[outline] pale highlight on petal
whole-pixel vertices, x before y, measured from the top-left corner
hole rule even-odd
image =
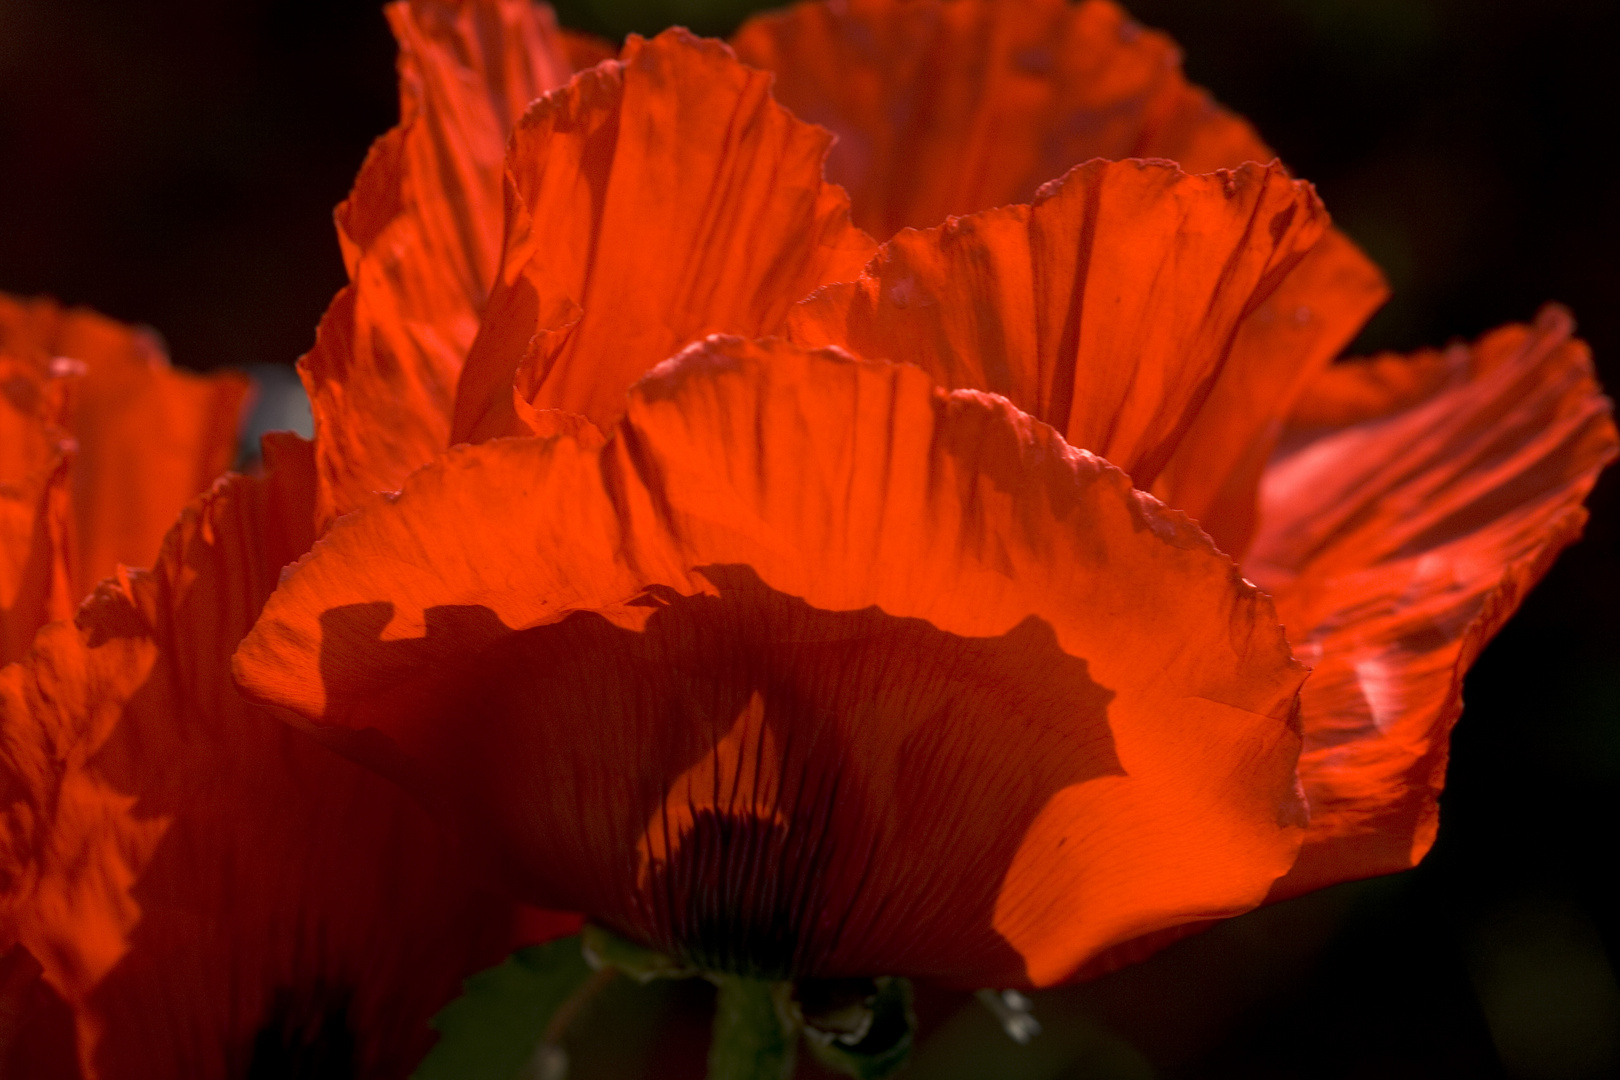
[[[1547,308],[1533,326],[1505,326],[1468,347],[1337,365],[1303,399],[1296,418],[1333,420],[1332,426],[1296,428],[1262,484],[1260,528],[1244,571],[1276,595],[1280,612],[1303,658],[1315,668],[1301,699],[1306,744],[1300,767],[1312,813],[1311,832],[1299,866],[1278,887],[1278,896],[1413,866],[1433,844],[1450,732],[1462,709],[1462,675],[1562,549],[1577,537],[1587,514],[1581,504],[1602,467],[1614,458],[1617,444],[1610,406],[1593,379],[1589,354],[1562,309]]]

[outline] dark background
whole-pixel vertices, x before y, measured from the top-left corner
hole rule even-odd
[[[1086,987],[1037,997],[1048,1031],[1029,1048],[1015,1050],[973,1006],[939,995],[921,1001],[929,1032],[915,1066],[917,1077],[1292,1078],[1520,1077],[1551,1080],[1620,1076],[1619,891],[1610,880],[1620,819],[1620,508],[1613,474],[1598,486],[1586,540],[1563,559],[1469,676],[1467,713],[1457,735],[1439,845],[1421,869],[1392,878],[1346,886],[1235,920],[1144,965]],[[47,294],[160,328],[182,366],[289,364],[310,345],[318,316],[344,278],[329,220],[372,140],[395,121],[392,41],[372,0],[143,0],[0,0],[0,290]],[[1396,293],[1356,348],[1414,348],[1530,317],[1546,298],[1572,306],[1610,387],[1620,385],[1620,138],[1614,56],[1620,5],[1589,0],[1135,0],[1133,14],[1181,41],[1191,77],[1251,119],[1299,175],[1314,180],[1335,218],[1387,271]],[[649,1065],[676,1051],[653,1034],[698,1006],[668,991],[638,1000],[629,990],[611,993],[582,1034],[578,1077]],[[727,31],[749,5],[741,0],[575,0],[559,5],[565,23],[599,32],[652,31],[673,20],[710,32]]]

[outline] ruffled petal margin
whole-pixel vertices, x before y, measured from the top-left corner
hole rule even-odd
[[[605,432],[622,413],[627,389],[650,368],[709,332],[762,335],[776,332],[789,307],[822,284],[856,277],[876,245],[849,221],[847,196],[821,178],[828,133],[798,121],[770,97],[771,76],[743,66],[725,45],[672,29],[649,41],[632,35],[619,58],[580,74],[568,88],[538,101],[516,130],[508,156],[507,227],[501,273],[459,387],[453,440],[457,442],[544,430],[535,413],[557,410],[584,416]]]
[[[407,474],[448,445],[455,386],[496,271],[501,240],[503,161],[508,134],[531,100],[567,81],[573,70],[549,7],[526,0],[412,0],[390,4],[386,13],[399,44],[400,124],[375,143],[336,219],[350,283],[333,301],[318,330],[315,347],[299,363],[316,421],[319,527],[352,508],[370,491],[395,490]]]
[[[1302,678],[1267,600],[1186,520],[1133,489],[1124,475],[993,396],[938,390],[920,370],[774,343],[711,337],[646,377],[605,447],[558,439],[506,439],[454,450],[383,500],[340,522],[284,582],[236,656],[236,675],[250,697],[290,709],[345,752],[402,778],[452,818],[524,898],[587,914],[655,946],[782,974],[914,974],[975,986],[1055,983],[1107,945],[1171,924],[1246,910],[1292,862],[1303,824],[1294,775],[1296,690]]]
[[[1243,321],[1288,278],[1325,233],[1327,217],[1310,186],[1290,179],[1278,163],[1192,177],[1169,162],[1092,161],[1044,188],[1032,206],[1012,206],[951,220],[937,229],[903,231],[888,242],[858,280],[826,287],[791,311],[787,335],[803,345],[837,345],[862,355],[918,364],[943,386],[993,391],[1062,433],[1069,443],[1109,459],[1146,490],[1173,455],[1226,369]],[[1256,373],[1240,369],[1233,376],[1253,381]],[[1302,364],[1299,353],[1283,353],[1283,360]]]
[[[0,363],[5,370],[0,409],[0,599],[0,661],[20,657],[38,626],[70,615],[80,599],[119,565],[150,566],[179,511],[232,463],[249,382],[234,371],[201,375],[172,368],[156,334],[80,308],[66,309],[47,299],[19,300],[0,293]]]
[[[1182,76],[1179,50],[1165,35],[1145,30],[1106,0],[849,0],[843,3],[806,2],[749,20],[732,39],[741,59],[777,74],[775,96],[798,115],[835,133],[839,139],[828,160],[828,177],[850,191],[858,225],[882,239],[906,227],[929,228],[952,216],[1031,200],[1041,185],[1090,159],[1165,158],[1196,174],[1274,158],[1247,123],[1219,106]]]
[[[1618,446],[1610,406],[1594,380],[1589,354],[1563,309],[1548,307],[1532,326],[1504,326],[1466,347],[1335,365],[1310,388],[1295,413],[1296,427],[1263,478],[1259,531],[1245,572],[1272,593],[1302,657],[1315,666],[1301,700],[1306,743],[1299,767],[1311,808],[1311,826],[1300,862],[1274,893],[1279,899],[1336,882],[1397,871],[1415,865],[1434,842],[1450,732],[1462,709],[1462,679],[1472,662],[1586,521],[1582,501]]]

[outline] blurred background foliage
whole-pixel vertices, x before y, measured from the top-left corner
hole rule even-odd
[[[1036,997],[1047,1033],[1019,1049],[966,998],[924,989],[918,1001],[926,1033],[911,1074],[919,1079],[1079,1080],[1486,1077],[1567,1080],[1620,1076],[1620,994],[1615,975],[1620,896],[1612,869],[1620,827],[1620,488],[1613,473],[1599,485],[1586,541],[1566,555],[1469,676],[1438,846],[1422,868],[1393,878],[1345,886],[1237,919],[1111,978]],[[0,290],[47,293],[162,329],[182,366],[267,365],[271,382],[311,343],[316,320],[344,277],[329,223],[371,140],[394,122],[393,49],[375,0],[0,0]],[[1132,14],[1182,43],[1189,75],[1253,121],[1298,174],[1315,181],[1335,219],[1386,269],[1396,293],[1356,348],[1415,348],[1529,317],[1546,298],[1572,306],[1610,387],[1620,386],[1620,133],[1612,71],[1620,4],[1603,0],[1133,0]],[[616,985],[582,1022],[575,1076],[700,1076],[708,1004],[696,983],[650,989]],[[724,34],[755,6],[746,0],[559,0],[564,24],[612,36],[679,23]]]

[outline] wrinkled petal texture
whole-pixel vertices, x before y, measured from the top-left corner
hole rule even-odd
[[[1244,571],[1272,593],[1300,655],[1315,668],[1301,699],[1306,744],[1299,768],[1311,807],[1310,837],[1299,865],[1277,888],[1279,898],[1340,881],[1403,870],[1417,862],[1433,843],[1450,731],[1460,712],[1462,678],[1472,661],[1585,522],[1582,500],[1617,446],[1609,405],[1594,381],[1589,355],[1562,309],[1547,308],[1533,326],[1506,326],[1468,347],[1335,365],[1306,393],[1284,451],[1264,473],[1260,532]]]
[[[828,133],[796,120],[770,97],[770,75],[742,66],[724,44],[672,29],[649,41],[631,36],[620,58],[580,74],[569,87],[539,101],[518,126],[509,153],[503,268],[458,392],[454,442],[550,430],[535,414],[556,411],[583,415],[605,432],[623,411],[625,393],[642,373],[712,331],[757,336],[776,332],[791,305],[824,283],[856,277],[876,245],[850,223],[846,194],[821,178]]]
[[[0,661],[18,658],[41,625],[70,615],[80,599],[119,565],[150,566],[178,512],[232,463],[248,382],[235,372],[203,376],[172,369],[155,335],[82,309],[64,309],[49,300],[20,300],[0,295],[0,541]]]
[[[1260,478],[1283,432],[1292,407],[1304,391],[1353,338],[1389,293],[1382,274],[1344,234],[1330,228],[1297,265],[1241,321],[1223,367],[1199,410],[1149,490],[1196,520],[1222,550],[1240,560],[1247,550],[1256,527]]]
[[[271,439],[267,478],[228,477],[186,511],[153,571],[124,574],[102,585],[73,622],[45,627],[27,659],[0,672],[0,924],[37,959],[47,986],[73,1009],[82,1077],[171,1079],[298,1075],[404,1077],[431,1039],[426,1019],[458,990],[460,979],[511,946],[513,908],[472,886],[447,837],[397,789],[239,698],[229,678],[228,657],[275,583],[278,569],[312,541],[313,463],[308,444],[284,435]],[[30,1023],[20,1033],[21,1054],[43,1059],[50,1030]]]
[[[1177,161],[1187,173],[1203,173],[1271,160],[1273,155],[1248,126],[1183,79],[1177,47],[1161,34],[1145,31],[1107,0],[854,0],[839,4],[806,3],[748,21],[733,40],[741,58],[777,73],[775,94],[797,114],[838,134],[827,173],[851,192],[855,221],[878,238],[1000,206],[1037,201],[1040,187],[1087,159],[1163,158]],[[1229,553],[1240,557],[1252,536],[1259,476],[1293,403],[1307,382],[1345,346],[1388,294],[1381,273],[1346,237],[1330,230],[1269,293],[1261,289],[1224,357],[1224,371],[1186,431],[1172,433],[1181,449],[1154,478],[1131,471],[1136,482],[1195,519]],[[978,266],[953,270],[983,277]],[[1090,319],[1105,317],[1093,304]]]
[[[375,144],[336,220],[350,282],[324,316],[315,346],[300,364],[318,427],[317,460],[321,485],[317,508],[321,526],[350,509],[371,490],[396,490],[406,475],[448,444],[455,385],[493,280],[501,244],[503,160],[508,133],[533,98],[567,81],[573,69],[549,8],[524,0],[411,0],[388,5],[387,16],[399,43],[400,124]]]
[[[525,899],[585,913],[644,942],[708,964],[769,975],[912,974],[974,986],[1055,983],[1104,946],[1162,926],[1247,909],[1292,862],[1303,823],[1295,783],[1297,666],[1268,603],[1191,523],[1133,489],[1123,474],[991,395],[940,390],[918,369],[719,336],[694,346],[640,382],[605,447],[569,439],[506,439],[453,450],[402,489],[338,524],[281,586],[235,660],[249,696],[290,708],[336,745],[401,777],[458,821]]]
[[[1166,158],[1197,174],[1274,157],[1245,122],[1215,104],[1206,92],[1185,82],[1178,48],[1162,34],[1144,30],[1108,0],[850,0],[844,3],[805,3],[752,19],[733,37],[743,61],[777,73],[776,96],[799,116],[833,131],[839,140],[828,160],[828,176],[849,190],[858,224],[878,238],[1000,205],[1029,202],[1041,185],[1090,158]]]
[[[1127,472],[1140,489],[1155,484],[1170,461],[1197,458],[1203,469],[1179,465],[1159,493],[1170,503],[1197,483],[1218,494],[1207,473],[1240,473],[1249,454],[1263,454],[1277,434],[1271,413],[1300,373],[1325,360],[1319,325],[1287,338],[1268,302],[1315,295],[1327,307],[1344,302],[1344,294],[1322,274],[1357,274],[1361,256],[1327,232],[1326,216],[1309,185],[1292,180],[1277,163],[1192,177],[1168,162],[1092,161],[1044,188],[1031,206],[1018,205],[958,218],[926,231],[905,230],[886,243],[859,280],[825,287],[790,313],[788,336],[806,345],[838,345],[861,355],[917,364],[944,386],[993,391]],[[1238,505],[1252,504],[1258,470],[1224,485]],[[1193,499],[1199,518],[1218,517],[1223,503],[1213,496]],[[1328,348],[1351,330],[1341,311],[1333,312]],[[1210,406],[1228,410],[1217,420],[1198,423]]]

